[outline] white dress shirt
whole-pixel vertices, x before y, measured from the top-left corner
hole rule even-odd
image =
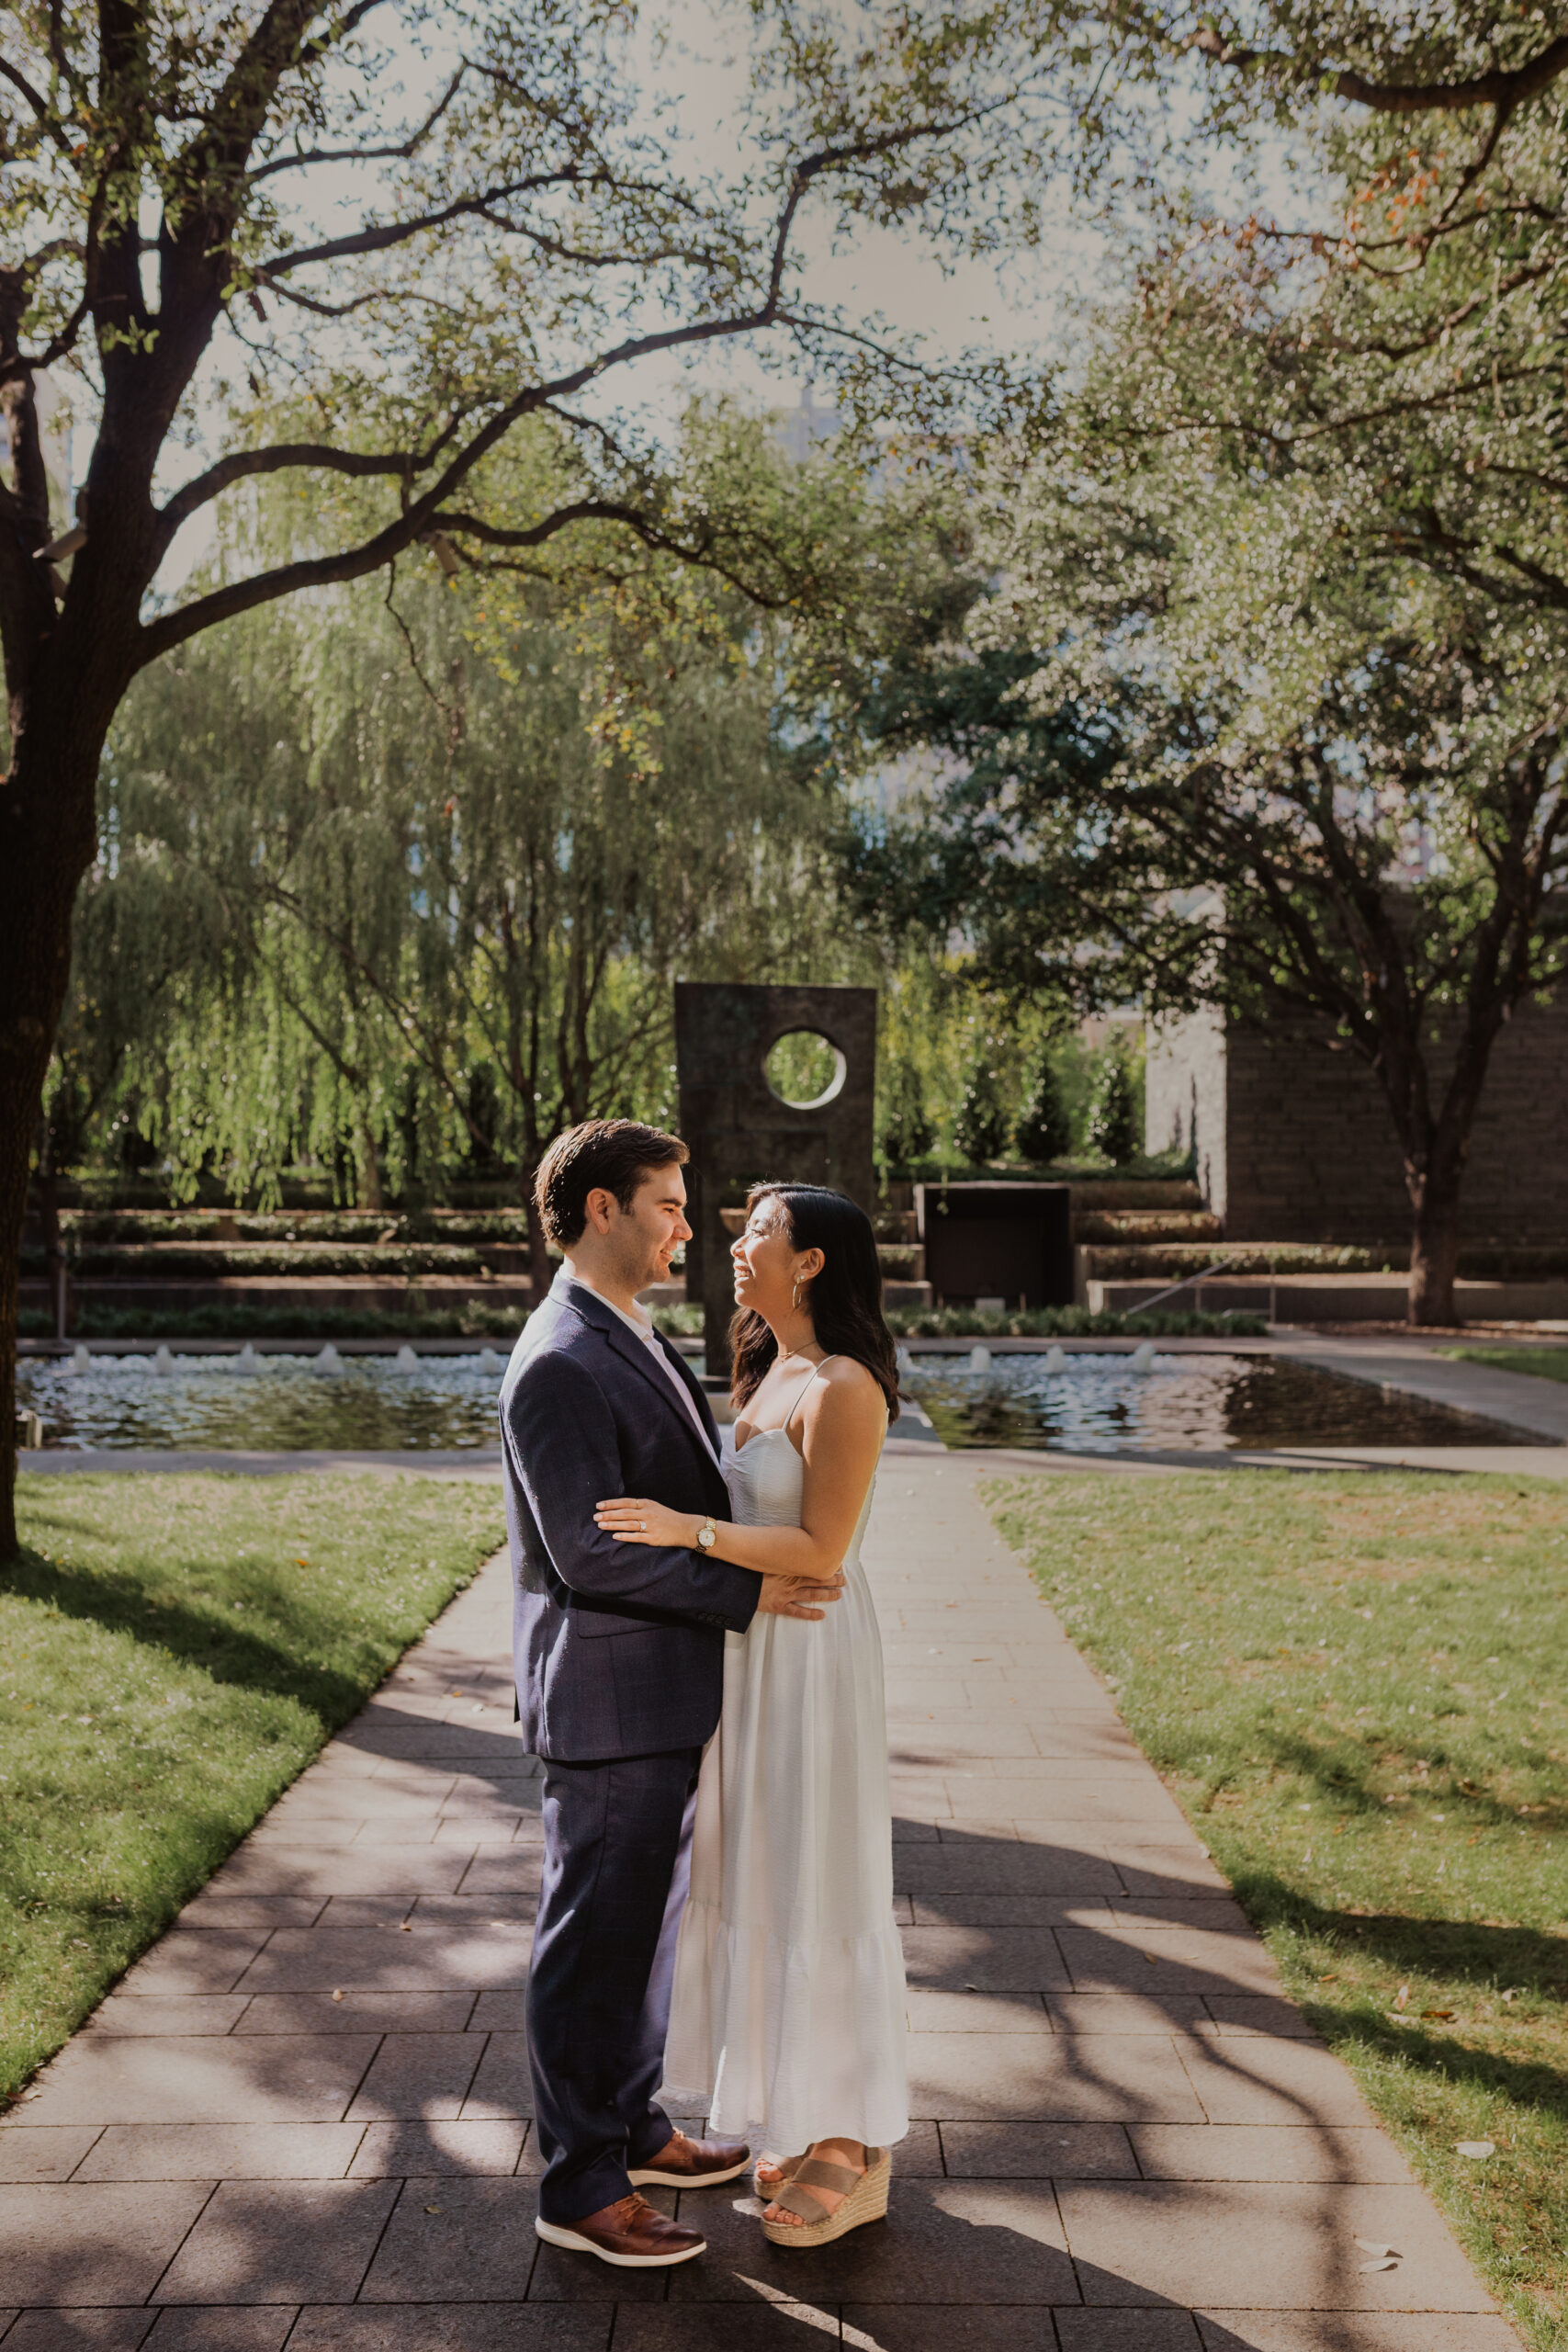
[[[572,1278],[591,1290],[622,1320],[648,1350],[686,1411],[704,1446],[717,1468],[723,1466],[685,1382],[663,1351],[650,1314],[635,1300],[630,1313],[604,1295],[569,1259],[566,1263]]]

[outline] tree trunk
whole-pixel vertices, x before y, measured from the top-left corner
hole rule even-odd
[[[66,667],[51,604],[39,615],[42,647],[27,693],[10,678],[11,768],[0,780],[0,1560],[18,1549],[16,1518],[16,1385],[19,1255],[34,1138],[39,1134],[46,1079],[70,977],[73,916],[77,889],[96,852],[96,780],[109,721],[131,673],[135,610],[105,609],[101,604],[91,612],[85,653]],[[7,626],[6,653],[8,671],[16,666],[15,629]]]
[[[62,1340],[68,1336],[66,1264],[59,1211],[58,1178],[52,1153],[52,1136],[47,1117],[40,1122],[39,1161],[37,1182],[50,1306],[54,1319],[56,1339]]]
[[[545,1302],[554,1277],[548,1255],[543,1225],[535,1201],[534,1188],[537,1167],[537,1156],[526,1154],[521,1171],[524,1199],[527,1218],[529,1258],[529,1307],[530,1313]]]
[[[12,1556],[18,1547],[15,1506],[16,1456],[16,1374],[20,1247],[32,1160],[49,1064],[69,977],[72,913],[77,882],[86,862],[69,854],[67,822],[51,836],[37,788],[29,795],[17,767],[0,788],[0,1560]],[[85,786],[87,858],[91,858],[94,759]]]
[[[1423,1170],[1407,1170],[1407,1182],[1415,1212],[1411,1246],[1407,1319],[1415,1327],[1452,1327],[1458,1319],[1454,1294],[1459,1253],[1461,1170],[1450,1162]]]
[[[377,1144],[367,1118],[362,1115],[355,1121],[356,1204],[359,1208],[378,1213],[384,1209],[385,1202]]]

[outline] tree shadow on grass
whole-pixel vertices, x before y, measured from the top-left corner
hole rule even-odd
[[[1387,1817],[1384,1798],[1371,1787],[1366,1754],[1359,1741],[1343,1736],[1331,1747],[1314,1742],[1300,1733],[1282,1734],[1264,1724],[1254,1730],[1258,1757],[1316,1787],[1324,1796],[1370,1818]],[[1568,1801],[1545,1802],[1521,1821],[1517,1805],[1462,1774],[1442,1751],[1445,1745],[1440,1730],[1429,1730],[1419,1744],[1430,1770],[1421,1793],[1440,1798],[1445,1808],[1478,1830],[1524,1827],[1542,1838],[1558,1836],[1568,1826]],[[1538,1750],[1541,1762],[1547,1761],[1544,1743]]]
[[[272,1634],[230,1623],[220,1600],[182,1603],[152,1592],[135,1576],[112,1569],[88,1570],[45,1559],[35,1551],[24,1551],[0,1570],[0,1590],[39,1603],[61,1615],[126,1636],[143,1647],[164,1650],[180,1663],[197,1668],[214,1681],[295,1701],[332,1731],[350,1718],[421,1627],[390,1629],[378,1641],[359,1634],[365,1663],[357,1672],[332,1667],[289,1645],[286,1628]],[[301,1639],[320,1638],[313,1631],[301,1630]]]
[[[1396,1972],[1527,1991],[1561,2001],[1568,1998],[1568,1937],[1523,1926],[1397,1914],[1353,1913],[1322,1905],[1270,1871],[1236,1869],[1233,1881],[1236,1896],[1260,1933],[1278,1926],[1382,1961]]]
[[[1234,1883],[1238,1899],[1260,1931],[1275,1925],[1377,1959],[1397,1973],[1519,1989],[1562,2002],[1568,1998],[1568,1939],[1523,1927],[1426,1918],[1396,1914],[1351,1915],[1317,1905],[1269,1873],[1238,1873]],[[1351,2043],[1371,2054],[1399,2057],[1406,2065],[1506,2097],[1513,2104],[1568,2121],[1568,2070],[1475,2047],[1450,2033],[1429,2030],[1418,2018],[1398,2025],[1365,2002],[1351,2008],[1306,1999],[1301,2005],[1304,2016],[1330,2044],[1341,2050]]]

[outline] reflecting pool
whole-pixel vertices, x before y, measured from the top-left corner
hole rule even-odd
[[[42,1416],[48,1447],[183,1448],[216,1451],[375,1450],[453,1450],[499,1445],[496,1406],[506,1356],[489,1349],[472,1353],[341,1356],[333,1350],[304,1354],[92,1354],[79,1370],[67,1359],[25,1359],[17,1364],[19,1402]]]
[[[1282,1358],[1220,1353],[1066,1352],[996,1355],[979,1348],[971,1354],[916,1357],[903,1379],[950,1447],[999,1446],[1090,1453],[1133,1450],[1212,1451],[1359,1445],[1371,1447],[1531,1444],[1540,1441],[1486,1419]]]

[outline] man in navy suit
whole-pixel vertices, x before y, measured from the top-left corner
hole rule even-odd
[[[675,1250],[686,1238],[683,1143],[633,1121],[589,1121],[558,1137],[542,1161],[535,1192],[540,1224],[567,1262],[512,1353],[500,1401],[514,1586],[514,1664],[524,1736],[544,1763],[544,1861],[527,2006],[538,2143],[546,2159],[536,2228],[541,2238],[626,2267],[669,2267],[705,2251],[701,2232],[660,2215],[638,2192],[640,2185],[718,2186],[746,2168],[745,2144],[692,2141],[657,2104],[701,1752],[719,1719],[725,1631],[743,1631],[758,1609],[818,1620],[838,1589],[787,1584],[691,1551],[618,1544],[595,1527],[595,1503],[617,1494],[640,1494],[713,1522],[730,1516],[716,1428],[703,1391],[636,1296],[667,1274]]]

